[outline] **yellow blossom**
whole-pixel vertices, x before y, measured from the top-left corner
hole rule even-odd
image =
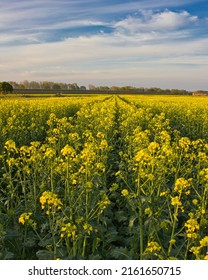
[[[4,148],[8,151],[11,152],[17,152],[16,144],[13,140],[10,140],[6,141]]]
[[[201,247],[205,247],[208,246],[208,236],[205,236],[200,242]]]
[[[208,252],[207,252],[204,258],[204,260],[208,260]]]
[[[41,205],[41,208],[44,209],[47,207],[46,211],[46,215],[47,213],[49,216],[50,211],[48,210],[52,210],[53,212],[61,209],[62,203],[60,199],[59,199],[55,193],[48,191],[44,191],[42,195],[39,200]]]
[[[61,154],[66,157],[69,157],[74,158],[76,154],[76,153],[73,147],[72,147],[67,144],[61,151]]]
[[[175,183],[174,187],[174,191],[180,193],[178,194],[182,193],[182,191],[188,188],[189,186],[190,188],[190,181],[192,180],[187,180],[182,177],[183,178],[178,178]]]
[[[162,247],[156,242],[150,241],[152,242],[148,242],[147,247],[145,250],[145,253],[150,252],[151,253],[155,251],[161,251],[162,249]]]
[[[93,228],[90,224],[86,222],[83,226],[83,228],[88,234],[89,236],[93,230]]]
[[[101,201],[99,203],[100,211],[103,212],[103,211],[110,203],[110,201],[107,195],[105,194],[103,194],[102,197]]]
[[[195,219],[193,214],[191,213],[189,214],[190,218],[190,219],[186,221],[185,226],[187,228],[186,231],[187,237],[191,239],[196,239],[197,237],[197,232],[199,229],[199,224],[197,220],[198,219]]]
[[[61,227],[60,232],[61,230],[61,235],[60,233],[61,238],[67,237],[71,237],[73,241],[75,238],[76,237],[77,237],[76,231],[77,229],[76,225],[70,224],[72,223],[68,223],[66,224],[65,224]]]
[[[189,138],[187,137],[182,137],[179,141],[179,147],[180,147],[185,151],[187,152],[191,144],[191,142]]]
[[[128,196],[129,195],[129,191],[127,189],[123,189],[121,192],[122,196]]]
[[[160,148],[160,145],[156,142],[151,142],[148,147],[149,152],[153,154],[157,152]]]
[[[47,148],[45,152],[45,156],[46,158],[50,158],[50,159],[54,157],[56,155],[56,151],[55,150],[51,148]]]
[[[174,196],[176,197],[171,197],[171,205],[176,206],[181,206],[182,204],[179,198],[179,196]]]
[[[30,212],[24,212],[26,213],[22,213],[19,218],[18,221],[20,223],[24,225],[26,222],[30,220],[30,216],[33,214]]]
[[[150,217],[152,214],[152,210],[148,207],[149,208],[145,208],[144,213]]]
[[[168,242],[172,245],[175,245],[176,241],[175,239],[172,239]]]
[[[193,199],[192,202],[195,206],[196,205],[198,204],[198,200],[197,199]]]
[[[169,194],[169,191],[168,190],[160,193],[160,197],[165,196]]]

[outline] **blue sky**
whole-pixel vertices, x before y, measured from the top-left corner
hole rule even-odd
[[[201,89],[208,90],[207,72],[208,68],[208,1],[184,0],[170,0],[166,1],[152,0],[131,0],[127,1],[119,0],[38,0],[29,1],[21,0],[0,0],[0,80],[14,81],[33,80],[39,81],[46,80],[71,83],[76,82],[80,85],[130,85],[141,87],[181,88],[190,90]]]

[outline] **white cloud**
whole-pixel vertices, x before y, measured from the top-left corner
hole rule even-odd
[[[115,23],[114,27],[121,31],[133,32],[134,33],[138,32],[155,31],[161,32],[165,31],[176,30],[178,29],[187,27],[188,25],[192,25],[197,22],[198,18],[197,16],[193,16],[191,15],[186,11],[179,12],[175,12],[167,10],[166,10],[162,12],[155,13],[148,11],[148,14],[144,11],[139,11],[141,12],[140,16],[135,17],[131,16],[127,17],[127,18],[116,23]]]
[[[4,6],[0,11],[1,22],[0,26],[1,30],[0,43],[1,59],[0,63],[1,79],[6,80],[50,80],[68,82],[74,81],[80,84],[131,84],[144,86],[179,87],[176,83],[180,81],[180,86],[185,88],[198,86],[199,82],[204,85],[198,88],[208,87],[208,83],[206,75],[208,66],[208,53],[207,49],[208,41],[206,34],[202,36],[193,34],[194,28],[201,27],[200,18],[185,11],[178,12],[169,10],[157,11],[151,9],[155,7],[159,8],[165,3],[159,0],[151,1],[134,1],[117,5],[111,4],[107,5],[101,0],[100,5],[90,6],[85,4],[94,1],[45,1],[41,11],[40,1],[20,1],[10,8],[6,1]],[[76,37],[67,37],[63,30],[69,28],[90,26],[94,27],[99,25],[111,28],[111,33],[104,32],[93,35],[76,34]],[[131,12],[131,16],[118,20],[105,17],[109,13],[125,12]],[[51,34],[55,37],[59,30],[63,32],[63,36],[58,38],[55,42],[47,42]],[[174,5],[179,6],[186,1],[168,1],[168,5]],[[71,8],[68,12],[56,3],[69,4]],[[32,9],[36,2],[40,4],[36,8]],[[51,9],[48,2],[53,2]],[[79,9],[82,4],[84,9]],[[138,11],[134,14],[130,11]],[[101,17],[98,15],[106,15]]]
[[[142,80],[142,86],[154,86],[168,87],[168,81],[172,83],[172,87],[178,87],[173,85],[177,81],[184,81],[183,88],[188,88],[193,81],[197,79],[207,85],[206,69],[208,66],[208,53],[207,51],[208,39],[198,39],[191,41],[181,41],[151,42],[143,42],[141,45],[138,35],[133,36],[125,36],[121,34],[102,34],[89,37],[83,36],[76,38],[70,38],[62,42],[20,46],[16,47],[15,52],[13,47],[2,48],[3,55],[1,60],[0,67],[3,71],[6,80],[40,80],[73,81],[83,84],[95,83],[98,84],[133,84],[140,85]]]

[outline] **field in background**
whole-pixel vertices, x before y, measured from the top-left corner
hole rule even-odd
[[[27,98],[20,96],[14,99],[4,98],[0,100],[0,259],[208,259],[208,229],[207,225],[208,207],[208,98],[188,96],[119,95],[82,95],[78,96],[46,98]]]

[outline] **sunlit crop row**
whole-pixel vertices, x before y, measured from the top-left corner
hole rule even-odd
[[[208,173],[208,145],[206,141],[202,139],[192,140],[187,137],[182,137],[179,131],[172,128],[169,121],[163,112],[156,114],[152,113],[152,108],[139,108],[135,106],[120,102],[121,113],[119,122],[120,124],[121,138],[123,142],[123,149],[120,153],[121,157],[119,175],[120,183],[123,187],[122,196],[126,198],[127,208],[123,213],[129,213],[129,222],[131,225],[132,237],[134,241],[137,235],[138,239],[137,248],[134,243],[130,245],[131,251],[134,256],[147,259],[173,259],[206,258],[207,247],[208,231],[207,225]]]
[[[91,98],[83,97],[55,98],[29,99],[10,99],[0,100],[0,150],[2,147],[2,143],[9,139],[14,140],[18,146],[21,145],[28,144],[32,141],[42,141],[46,136],[47,125],[46,122],[48,119],[50,114],[53,113],[59,118],[64,117],[68,117],[72,116],[86,103],[106,99],[102,96],[89,97]]]

